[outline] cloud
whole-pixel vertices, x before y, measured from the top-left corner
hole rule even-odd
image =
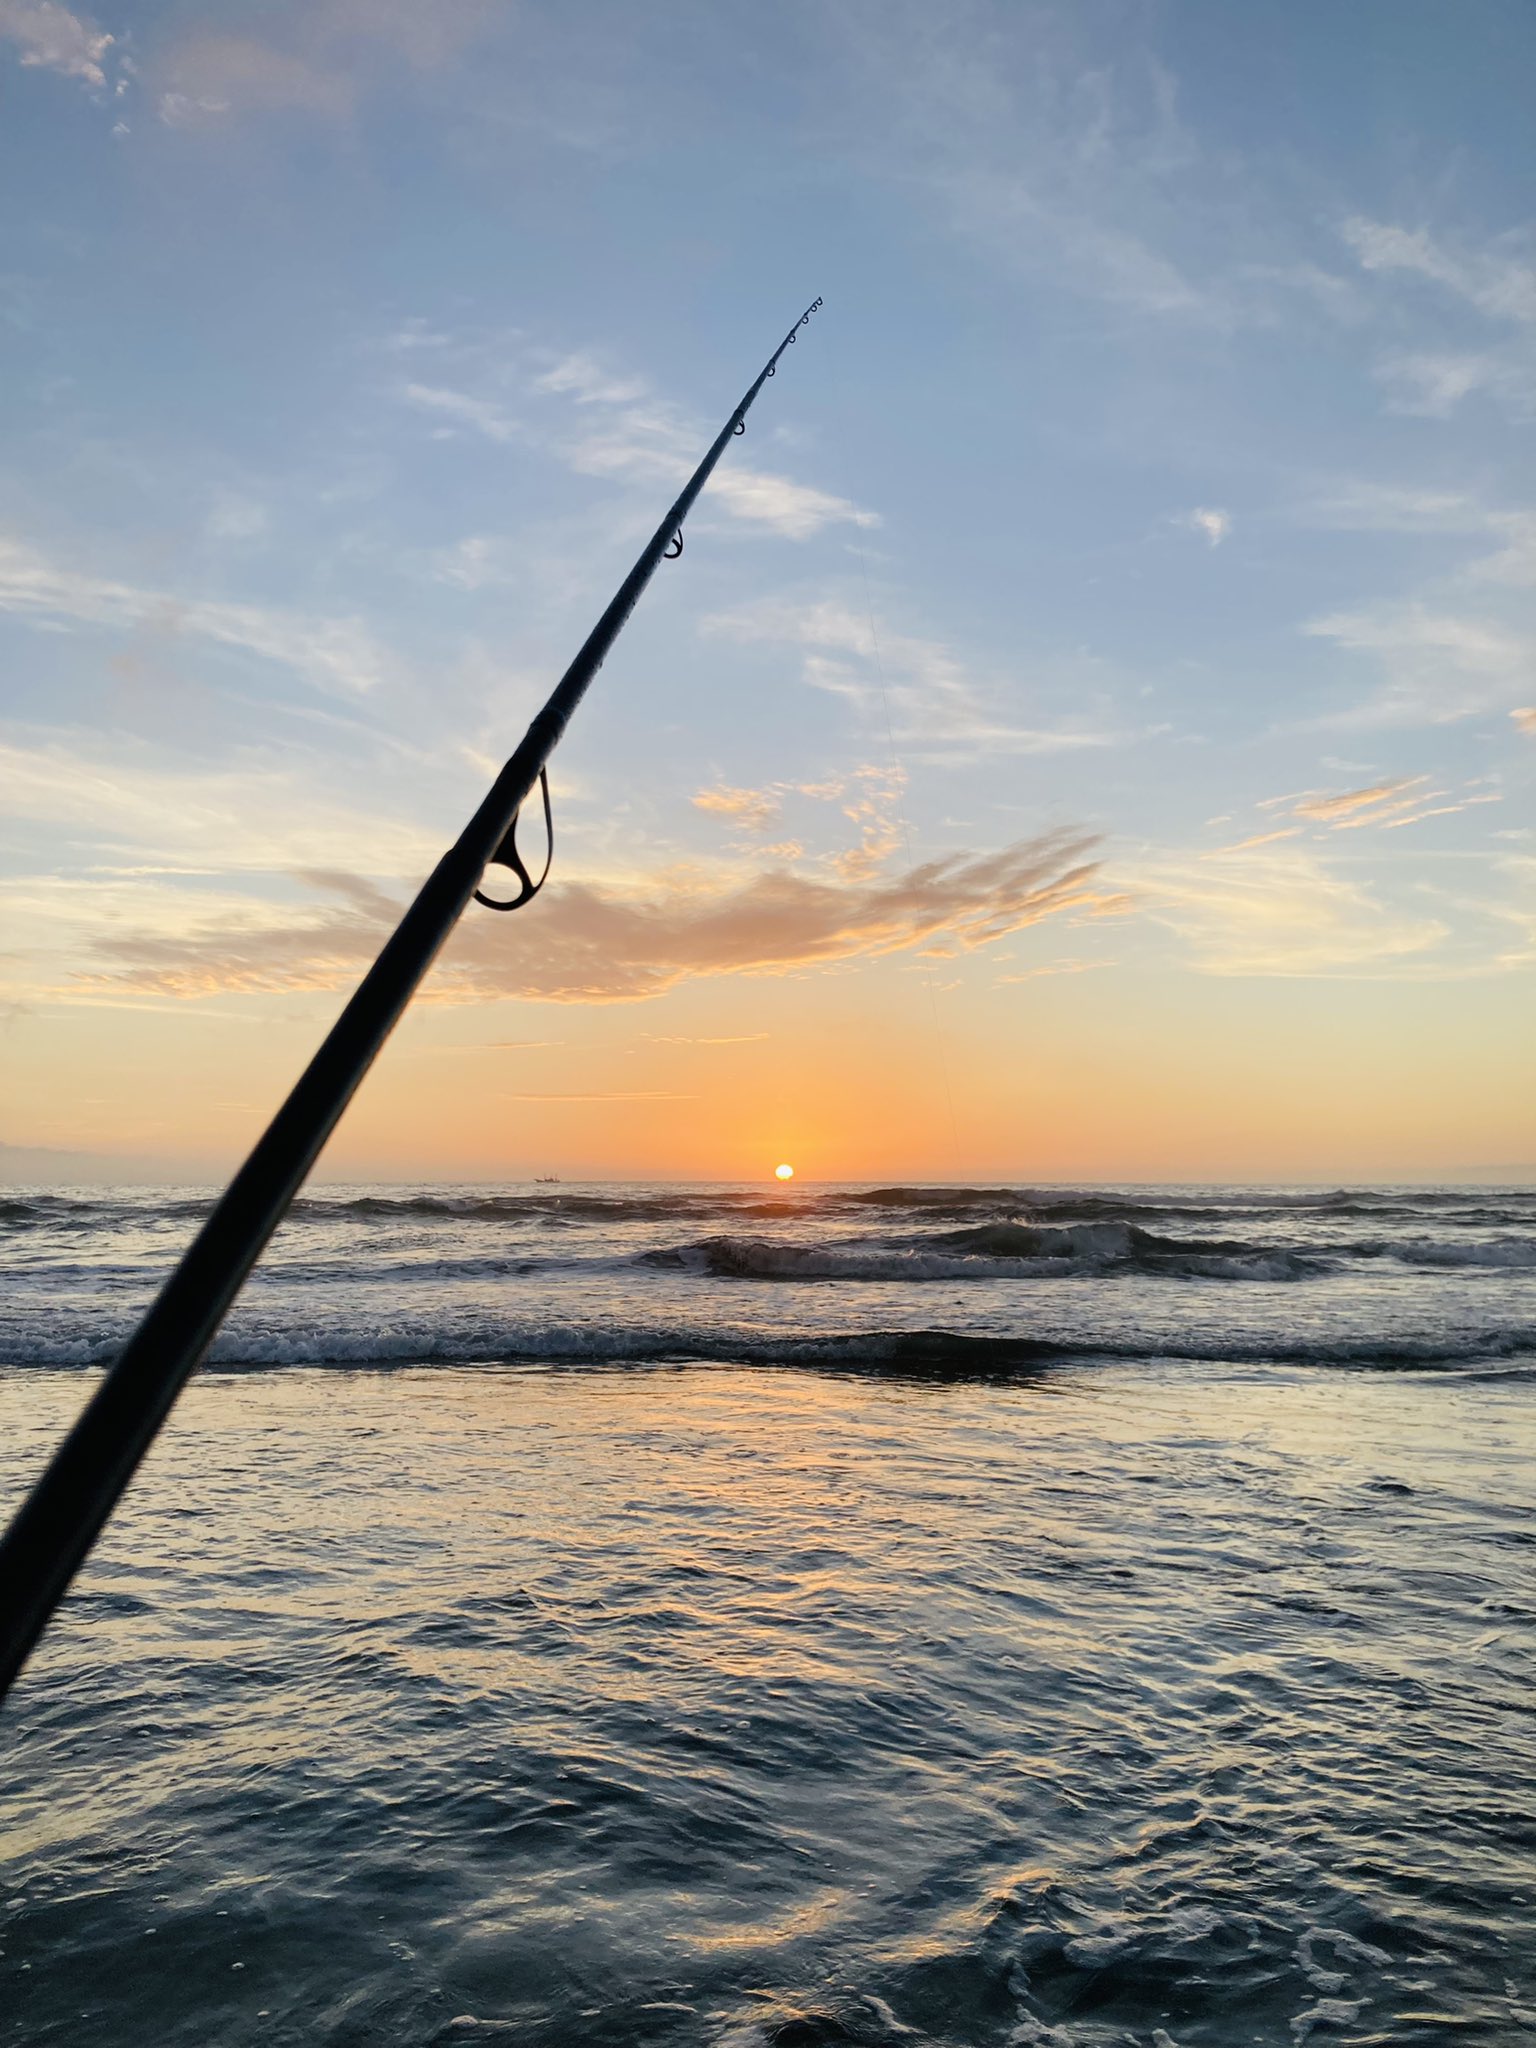
[[[1294,804],[1294,815],[1326,823],[1333,823],[1352,818],[1366,810],[1379,816],[1384,805],[1392,809],[1398,808],[1392,801],[1405,791],[1421,788],[1428,778],[1417,776],[1332,795],[1312,797]]]
[[[996,985],[1020,984],[1034,979],[1091,972],[1119,964],[1113,960],[1085,960],[1070,958],[1011,973],[996,976]]]
[[[539,391],[572,397],[579,406],[606,409],[600,424],[560,442],[560,452],[576,472],[682,486],[714,436],[674,407],[644,393],[637,380],[606,375],[586,354],[563,358],[535,381]],[[791,539],[806,540],[829,524],[845,523],[867,528],[879,525],[878,516],[836,495],[776,473],[757,470],[729,450],[709,480],[704,496],[736,520],[763,525]]]
[[[541,392],[568,395],[581,404],[597,403],[615,405],[629,404],[646,396],[647,388],[642,379],[613,374],[604,370],[590,354],[575,352],[563,357],[535,380],[535,389]]]
[[[1518,731],[1536,738],[1536,707],[1518,707],[1511,710],[1510,716]]]
[[[965,236],[1010,268],[1047,274],[1051,283],[1153,317],[1210,322],[1225,317],[1209,287],[1192,277],[1179,252],[1192,218],[1209,203],[1197,152],[1178,115],[1176,83],[1125,22],[1104,33],[1091,10],[1011,7],[993,10],[886,1],[836,10],[850,57],[865,87],[864,105],[855,111],[863,149],[905,196],[917,190],[953,233]]]
[[[1309,261],[1281,264],[1239,264],[1234,276],[1272,291],[1297,296],[1337,324],[1353,326],[1367,318],[1367,304],[1359,287],[1352,281]]]
[[[694,806],[704,812],[728,818],[749,832],[761,832],[771,828],[780,818],[782,807],[781,800],[770,792],[724,786],[697,791],[692,800]]]
[[[222,763],[155,757],[142,743],[124,734],[104,733],[90,737],[44,735],[20,742],[0,740],[0,774],[9,818],[67,833],[100,873],[126,879],[183,874],[279,873],[297,867],[322,866],[353,858],[361,846],[388,872],[409,871],[441,850],[437,837],[392,815],[360,812],[339,799],[328,764],[309,770],[294,758],[261,753]],[[109,858],[114,849],[138,856],[126,863]]]
[[[436,1045],[419,1045],[413,1048],[417,1053],[435,1057],[442,1050],[452,1050],[470,1053],[485,1050],[515,1049],[521,1051],[541,1049],[556,1049],[565,1047],[569,1042],[561,1040],[528,1040],[516,1039],[469,1043],[447,1047]]]
[[[518,564],[526,552],[513,537],[488,534],[468,535],[452,546],[438,551],[431,557],[431,574],[435,580],[469,591],[514,583]]]
[[[772,1036],[767,1030],[755,1033],[708,1036],[698,1036],[670,1034],[643,1033],[642,1037],[647,1044],[685,1045],[705,1045],[710,1046],[765,1042]]]
[[[631,1091],[590,1091],[559,1093],[535,1092],[501,1092],[499,1099],[527,1103],[573,1103],[651,1101],[690,1101],[698,1099],[695,1094],[656,1090],[635,1090]]]
[[[1310,523],[1332,530],[1431,535],[1464,535],[1496,541],[1495,552],[1472,559],[1450,581],[1460,585],[1497,584],[1518,587],[1536,586],[1536,511],[1523,507],[1487,505],[1467,492],[1356,482],[1307,505],[1304,516]]]
[[[1396,830],[1432,817],[1457,814],[1472,807],[1502,801],[1502,792],[1485,788],[1480,780],[1462,785],[1459,790],[1431,787],[1429,776],[1420,774],[1340,792],[1312,791],[1261,800],[1256,808],[1265,812],[1280,811],[1304,822],[1266,831],[1204,856],[1211,859],[1299,836],[1308,826],[1326,833],[1367,829]],[[1436,798],[1452,799],[1438,804]]]
[[[1509,696],[1527,687],[1536,661],[1536,642],[1529,635],[1505,629],[1478,618],[1433,611],[1420,604],[1334,614],[1309,622],[1302,630],[1310,635],[1331,640],[1344,649],[1377,657],[1387,673],[1387,681],[1374,695],[1353,708],[1312,721],[1320,727],[1357,728],[1446,724],[1502,705]]]
[[[493,402],[466,392],[412,382],[402,386],[401,397],[411,406],[475,431],[495,441],[504,443],[513,439],[518,431],[518,423]]]
[[[102,62],[115,40],[86,17],[74,14],[55,0],[0,0],[0,41],[8,41],[19,50],[21,66],[49,69],[100,90],[107,84]]]
[[[1489,512],[1487,522],[1488,530],[1502,537],[1504,544],[1494,553],[1471,564],[1467,572],[1468,580],[1527,588],[1536,587],[1536,513],[1523,511]]]
[[[351,110],[355,91],[348,77],[247,36],[209,32],[194,36],[178,47],[165,69],[174,81],[158,94],[157,113],[164,126],[190,128],[239,110],[292,108],[335,117]]]
[[[357,619],[319,619],[250,605],[205,599],[188,599],[57,566],[26,545],[0,538],[0,610],[30,621],[59,621],[118,630],[145,630],[169,640],[184,637],[198,638],[286,666],[322,690],[361,694],[376,686],[388,669],[387,657]]]
[[[765,789],[740,789],[727,786],[701,791],[693,799],[696,808],[731,819],[748,835],[765,833],[780,821],[785,798],[795,796],[815,802],[838,802],[844,816],[860,827],[858,845],[829,856],[829,867],[845,880],[865,878],[875,873],[908,838],[897,808],[906,785],[906,774],[898,766],[866,765],[819,783],[777,783]],[[775,846],[757,846],[758,856],[793,861],[803,858],[804,849],[799,841],[787,841]]]
[[[1462,299],[1489,318],[1522,324],[1536,324],[1536,265],[1512,252],[1513,242],[1476,252],[1452,250],[1423,230],[1412,231],[1357,216],[1343,222],[1341,234],[1364,270],[1377,272],[1406,271],[1431,280]]]
[[[265,539],[270,531],[270,517],[265,507],[251,499],[235,492],[221,491],[216,496],[207,518],[206,529],[210,537],[217,540],[235,542],[253,542]]]
[[[870,615],[834,597],[811,601],[766,600],[705,619],[700,633],[745,644],[789,644],[804,648],[803,681],[851,702],[873,728],[910,751],[948,760],[973,759],[978,753],[1045,754],[1113,744],[1113,733],[1017,725],[1000,715],[964,673],[959,662],[939,643],[886,631],[877,636]]]
[[[879,517],[834,494],[799,483],[783,475],[742,466],[728,466],[728,457],[712,476],[703,496],[721,505],[735,519],[764,525],[790,539],[806,540],[829,524],[842,523],[864,528],[879,526]]]
[[[859,844],[835,857],[836,871],[848,881],[862,880],[876,873],[908,838],[898,808],[906,783],[906,774],[898,767],[867,767],[856,771],[838,791],[844,815],[861,829]]]
[[[447,1000],[485,1000],[511,995],[560,1002],[630,1001],[656,996],[691,979],[728,975],[773,975],[908,951],[944,934],[969,951],[1052,916],[1110,914],[1125,905],[1101,881],[1091,836],[1059,830],[984,855],[954,854],[881,878],[843,879],[776,868],[741,875],[683,871],[631,883],[568,879],[512,925],[471,915],[459,928],[434,976],[434,993]],[[233,990],[289,991],[350,986],[399,917],[400,904],[357,876],[324,870],[303,878],[331,903],[299,916],[253,904],[244,922],[202,919],[191,901],[184,930],[103,930],[93,941],[96,968],[80,986],[198,996]]]
[[[1488,514],[1466,492],[1382,484],[1368,481],[1350,483],[1312,501],[1304,510],[1308,522],[1331,530],[1425,534],[1480,532],[1486,527]]]
[[[1525,359],[1510,360],[1494,352],[1417,352],[1386,358],[1372,372],[1387,389],[1390,409],[1408,416],[1439,419],[1449,418],[1467,397],[1478,393],[1503,402],[1522,417],[1536,398],[1536,382]]]
[[[1449,929],[1437,919],[1393,913],[1359,884],[1343,879],[1301,848],[1261,853],[1235,849],[1194,862],[1150,861],[1133,870],[1130,878],[1139,904],[1147,914],[1187,942],[1201,971],[1222,976],[1335,977],[1390,971],[1405,961],[1416,963],[1445,939]]]
[[[1222,848],[1212,850],[1201,856],[1206,859],[1219,859],[1225,854],[1243,851],[1299,836],[1302,830],[1298,825],[1276,829],[1251,836]]]
[[[1481,249],[1455,247],[1429,233],[1356,217],[1344,223],[1340,232],[1366,272],[1415,276],[1435,284],[1463,309],[1503,328],[1527,329],[1536,323],[1536,269],[1528,239],[1508,235]],[[1414,351],[1387,357],[1374,372],[1387,389],[1392,410],[1423,417],[1447,418],[1475,393],[1505,404],[1517,418],[1536,413],[1536,385],[1525,335],[1493,346]]]
[[[408,381],[396,393],[403,402],[501,444],[518,436],[542,441],[574,473],[677,489],[688,479],[717,431],[650,392],[642,379],[608,371],[589,353],[579,352],[555,358],[508,359],[509,339],[501,336],[493,346],[470,343],[448,352],[477,388]],[[744,463],[734,443],[706,485],[704,500],[737,522],[763,527],[792,540],[807,540],[829,525],[878,526],[879,516],[832,492]],[[516,385],[535,406],[528,418],[514,418],[505,405],[508,385]],[[575,417],[549,423],[546,405],[552,400],[575,410]],[[398,351],[403,337],[395,336],[389,345]]]
[[[292,110],[330,119],[349,117],[361,93],[394,69],[430,73],[459,53],[496,14],[491,0],[345,0],[280,0],[260,11],[259,34],[228,32],[205,22],[160,50],[149,77],[162,121],[175,128],[201,126],[246,114]]]
[[[1192,530],[1203,535],[1211,547],[1216,547],[1229,535],[1231,528],[1231,514],[1222,508],[1195,508],[1184,516],[1184,523]]]
[[[1491,863],[1487,872],[1492,882],[1504,881],[1508,892],[1502,896],[1473,889],[1434,887],[1427,891],[1470,921],[1476,920],[1489,927],[1502,942],[1483,967],[1498,970],[1520,969],[1536,963],[1536,857],[1520,854],[1503,856]],[[1507,935],[1511,927],[1517,936],[1510,944]]]

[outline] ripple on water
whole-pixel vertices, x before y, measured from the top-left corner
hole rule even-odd
[[[1512,2042],[1536,2005],[1529,1680],[1536,1625],[1507,1536],[1529,1529],[1529,1387],[1200,1373],[1171,1366],[1062,1374],[1049,1385],[895,1385],[714,1369],[672,1376],[417,1373],[214,1378],[194,1387],[15,1704],[0,1972],[14,2041],[385,2044],[484,2039],[604,2044],[1036,2044],[1036,2048],[1225,2048],[1229,2042]],[[67,1385],[33,1381],[6,1445],[17,1466],[70,1407]]]

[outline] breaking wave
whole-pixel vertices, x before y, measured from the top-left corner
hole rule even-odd
[[[221,1334],[209,1355],[209,1367],[250,1370],[292,1367],[607,1367],[705,1364],[838,1369],[891,1375],[1010,1376],[1069,1361],[1182,1361],[1238,1366],[1273,1365],[1391,1369],[1452,1369],[1504,1363],[1536,1370],[1536,1327],[1486,1328],[1448,1337],[1316,1339],[1189,1333],[1134,1342],[1099,1338],[1081,1341],[967,1333],[935,1328],[872,1330],[774,1336],[746,1329],[693,1329],[683,1326],[471,1321],[442,1326],[396,1319],[371,1325],[263,1329],[234,1323]],[[91,1368],[110,1362],[127,1332],[116,1328],[20,1343],[14,1330],[0,1337],[0,1367]]]
[[[1354,1256],[1389,1258],[1401,1263],[1432,1268],[1483,1268],[1536,1269],[1536,1240],[1509,1238],[1480,1242],[1430,1240],[1422,1238],[1380,1242],[1351,1248]]]
[[[1127,1223],[1117,1222],[1058,1227],[1008,1223],[938,1234],[885,1249],[813,1245],[726,1235],[639,1254],[636,1263],[684,1270],[721,1278],[790,1281],[912,1282],[1085,1276],[1125,1270],[1192,1278],[1274,1281],[1297,1280],[1324,1269],[1324,1262],[1302,1253],[1235,1242],[1163,1239]]]
[[[923,1185],[858,1188],[802,1185],[781,1194],[754,1188],[632,1187],[556,1183],[515,1189],[313,1190],[294,1202],[292,1216],[310,1222],[537,1223],[583,1222],[624,1224],[729,1217],[806,1222],[884,1214],[937,1223],[969,1220],[1036,1226],[1175,1220],[1209,1223],[1216,1219],[1277,1217],[1375,1221],[1379,1225],[1442,1216],[1457,1227],[1529,1225],[1536,1191],[1516,1188],[1358,1190],[1210,1189],[1127,1190]],[[199,1189],[77,1191],[14,1189],[0,1199],[0,1231],[47,1225],[69,1229],[130,1221],[154,1225],[201,1219],[215,1197]]]
[[[214,1366],[663,1366],[696,1362],[890,1372],[1002,1374],[1098,1359],[1528,1370],[1536,1321],[1536,1189],[1045,1189],[1017,1186],[737,1187],[525,1183],[495,1187],[324,1187],[307,1192],[253,1277],[211,1354]],[[0,1195],[0,1367],[92,1367],[109,1361],[212,1199],[200,1188],[86,1190],[16,1187]]]

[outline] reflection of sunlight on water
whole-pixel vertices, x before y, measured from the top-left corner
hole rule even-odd
[[[12,1913],[3,1969],[28,1961],[22,2027],[118,2039],[236,2039],[257,2008],[340,2043],[362,1998],[372,2040],[426,2040],[462,2013],[590,2040],[715,2041],[728,2026],[810,2042],[926,2037],[1103,2044],[1163,2028],[1182,2045],[1304,2036],[1324,1996],[1361,2004],[1378,2031],[1425,2001],[1496,2039],[1510,1956],[1533,1951],[1521,1843],[1502,1821],[1533,1789],[1507,1725],[1523,1701],[1536,1604],[1511,1595],[1533,1531],[1530,1390],[1523,1381],[1102,1368],[1020,1385],[889,1383],[799,1373],[434,1371],[211,1376],[195,1383],[12,1709],[30,1771],[11,1799]],[[75,1377],[2,1380],[8,1485],[76,1403]]]

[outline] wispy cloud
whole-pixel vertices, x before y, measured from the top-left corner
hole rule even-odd
[[[513,582],[523,553],[514,539],[505,535],[478,534],[466,536],[452,546],[437,551],[431,559],[431,574],[436,580],[470,592]]]
[[[1403,792],[1422,789],[1428,778],[1418,775],[1341,793],[1308,797],[1294,804],[1294,816],[1331,824],[1356,820],[1362,812],[1376,818],[1398,808]]]
[[[1406,276],[1435,285],[1459,309],[1497,327],[1525,330],[1536,324],[1536,266],[1528,237],[1503,237],[1480,249],[1457,246],[1428,232],[1356,217],[1344,221],[1340,232],[1365,272]],[[1487,346],[1407,350],[1385,357],[1375,369],[1395,410],[1424,417],[1448,419],[1469,397],[1479,394],[1500,402],[1520,417],[1536,411],[1536,379],[1525,334]]]
[[[280,874],[297,867],[318,867],[354,858],[360,846],[387,872],[411,872],[441,851],[438,837],[394,815],[359,811],[339,797],[327,768],[266,752],[221,762],[162,755],[124,734],[69,735],[32,732],[0,743],[0,772],[9,818],[67,834],[96,874],[127,879],[180,875]]]
[[[1067,288],[1152,317],[1208,322],[1225,318],[1219,297],[1183,260],[1181,231],[1201,190],[1197,150],[1178,113],[1176,83],[1129,27],[1121,27],[1111,48],[1078,10],[1004,10],[1000,18],[1020,33],[1001,32],[977,9],[893,4],[845,9],[850,55],[867,87],[863,146],[907,192],[917,188],[951,228],[1010,269],[1046,272],[1055,288]]]
[[[607,369],[592,353],[576,352],[552,360],[502,340],[493,348],[416,339],[414,345],[435,351],[444,369],[458,368],[458,383],[408,381],[397,388],[402,402],[437,419],[445,430],[471,431],[500,444],[518,437],[543,445],[574,473],[677,489],[691,473],[716,431],[650,391],[642,379]],[[744,461],[736,443],[712,475],[703,497],[733,520],[806,541],[826,527],[841,524],[867,529],[879,525],[878,515],[830,491]],[[518,413],[509,409],[509,395],[516,391],[523,402]]]
[[[610,1090],[606,1091],[548,1092],[502,1092],[499,1099],[527,1103],[548,1103],[552,1104],[634,1102],[673,1102],[697,1100],[694,1094],[660,1090]]]
[[[0,538],[0,610],[27,620],[146,632],[169,641],[182,637],[195,638],[281,664],[321,689],[357,695],[374,687],[387,672],[387,657],[357,619],[320,619],[258,606],[192,597],[144,588],[56,564],[24,544]]]
[[[1302,829],[1299,825],[1274,829],[1252,835],[1222,848],[1211,850],[1201,857],[1207,859],[1219,859],[1225,854],[1243,852],[1277,842],[1300,836]]]
[[[1411,230],[1356,215],[1342,223],[1341,234],[1364,270],[1410,272],[1431,281],[1464,300],[1490,318],[1536,325],[1536,266],[1526,249],[1511,238],[1481,250],[1453,249],[1424,229]]]
[[[1376,975],[1419,960],[1446,939],[1449,929],[1440,919],[1392,911],[1360,884],[1341,877],[1316,856],[1302,849],[1252,851],[1237,848],[1190,863],[1156,859],[1135,867],[1129,877],[1140,908],[1190,945],[1196,967],[1209,974],[1290,977]]]
[[[641,1034],[645,1043],[660,1045],[718,1046],[766,1042],[771,1034],[765,1031],[751,1033],[704,1036],[647,1033]]]
[[[506,442],[515,438],[519,424],[493,401],[464,391],[412,382],[404,385],[401,394],[406,403],[456,427],[468,428],[498,442]]]
[[[959,661],[940,643],[884,630],[877,635],[869,615],[834,597],[810,601],[768,600],[705,619],[702,633],[744,644],[789,644],[804,649],[803,680],[854,705],[874,731],[890,736],[907,751],[954,760],[971,758],[981,751],[1021,754],[1047,754],[1112,744],[1116,735],[1107,731],[1022,725],[1009,720],[995,705],[995,693],[984,693],[965,673]]]
[[[596,408],[601,418],[558,444],[571,467],[581,473],[681,485],[693,469],[712,436],[669,402],[640,394],[635,380],[602,372],[589,356],[564,357],[535,381],[539,390],[570,396],[583,408]],[[834,494],[743,462],[732,450],[711,477],[705,495],[735,519],[764,526],[791,539],[806,540],[829,524],[878,525],[878,516]]]
[[[1432,818],[1457,814],[1472,808],[1502,801],[1502,791],[1488,788],[1485,779],[1454,787],[1433,785],[1429,776],[1420,773],[1343,791],[1307,791],[1259,801],[1259,812],[1284,815],[1301,822],[1271,828],[1202,855],[1204,860],[1217,860],[1312,832],[1314,838],[1340,832],[1401,829]]]
[[[157,50],[148,78],[163,123],[181,128],[213,125],[239,116],[291,110],[333,120],[350,115],[362,93],[391,68],[427,73],[443,67],[495,18],[491,0],[435,0],[427,7],[410,0],[278,0],[242,20],[239,29],[226,29],[206,10],[188,15],[186,31]]]
[[[103,63],[115,40],[88,17],[74,13],[54,0],[0,0],[0,42],[9,42],[19,53],[22,66],[48,69],[100,90],[107,84]]]
[[[439,998],[469,1000],[508,995],[572,1002],[628,1001],[651,997],[698,977],[779,974],[911,950],[943,933],[967,951],[1054,916],[1108,914],[1124,903],[1102,883],[1090,836],[1058,831],[984,855],[956,854],[877,879],[851,880],[772,869],[743,876],[672,871],[649,882],[564,881],[559,892],[559,916],[527,915],[511,931],[474,917],[461,925],[433,980]],[[308,878],[332,902],[309,915],[276,915],[255,905],[241,925],[203,920],[189,900],[181,933],[125,928],[95,938],[98,969],[80,985],[198,996],[233,990],[301,990],[346,985],[373,955],[400,912],[398,902],[356,876],[323,871]]]
[[[1461,536],[1494,543],[1492,553],[1475,556],[1441,581],[1446,588],[1500,585],[1520,588],[1536,586],[1536,509],[1489,503],[1470,492],[1356,481],[1319,496],[1304,508],[1303,517],[1310,523],[1327,529],[1356,532]]]
[[[1502,403],[1517,416],[1524,417],[1536,402],[1536,378],[1524,353],[1513,358],[1492,351],[1409,352],[1386,357],[1376,365],[1374,374],[1386,390],[1390,409],[1411,417],[1446,419],[1453,415],[1467,398],[1479,394]]]
[[[627,405],[647,397],[645,380],[608,371],[591,354],[575,351],[564,356],[535,379],[535,389],[541,392],[568,395],[581,404]]]
[[[1510,716],[1519,732],[1536,738],[1536,707],[1516,707],[1510,711]]]
[[[1032,968],[995,976],[997,985],[1019,984],[1036,979],[1093,972],[1116,965],[1114,960],[1085,960],[1073,958],[1043,964]]]
[[[1307,501],[1300,514],[1309,525],[1350,532],[1421,534],[1482,534],[1495,516],[1468,492],[1356,480],[1337,485]]]
[[[1505,855],[1489,865],[1487,886],[1475,888],[1426,885],[1426,892],[1469,925],[1482,924],[1496,935],[1490,965],[1496,969],[1521,969],[1536,963],[1536,856],[1517,854]]]
[[[1305,625],[1303,632],[1375,658],[1386,671],[1386,680],[1373,695],[1352,708],[1319,718],[1316,725],[1340,729],[1445,724],[1506,705],[1509,697],[1527,688],[1536,656],[1536,641],[1528,634],[1472,616],[1436,611],[1418,603],[1324,616]]]

